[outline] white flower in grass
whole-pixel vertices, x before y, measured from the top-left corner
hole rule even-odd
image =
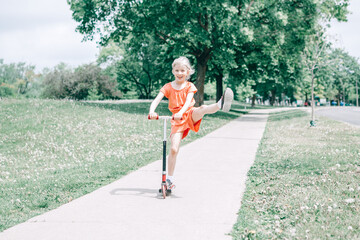
[[[355,201],[355,199],[351,198],[347,199],[344,201],[349,204],[352,203],[356,202]]]
[[[352,226],[348,226],[348,230],[353,230]]]

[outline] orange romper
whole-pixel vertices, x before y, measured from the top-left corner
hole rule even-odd
[[[197,89],[193,83],[187,82],[184,88],[180,90],[174,89],[170,83],[165,84],[160,90],[169,101],[168,109],[174,114],[178,113],[185,104],[187,95],[192,92],[195,93],[197,92]],[[192,119],[192,113],[194,109],[195,102],[194,98],[193,98],[189,107],[182,117],[182,120],[176,121],[171,119],[171,134],[179,132],[183,132],[182,139],[186,137],[190,130],[198,132],[200,127],[201,119],[198,122],[194,123]]]

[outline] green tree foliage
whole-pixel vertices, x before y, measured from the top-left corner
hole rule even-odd
[[[302,67],[299,63],[301,53],[305,46],[306,36],[313,34],[317,25],[320,20],[326,22],[333,18],[340,20],[346,20],[348,0],[317,0],[263,1],[245,0],[235,1],[231,0],[221,1],[200,0],[192,1],[185,0],[171,1],[146,0],[142,1],[90,0],[85,1],[67,0],[73,12],[73,18],[79,23],[77,30],[84,35],[84,39],[93,39],[94,35],[100,33],[100,44],[105,45],[110,41],[121,43],[125,41],[149,44],[146,38],[152,39],[163,49],[158,57],[163,64],[180,55],[185,55],[190,57],[196,65],[197,74],[195,83],[199,90],[196,99],[200,106],[203,102],[205,75],[210,71],[209,77],[217,82],[218,97],[221,92],[223,78],[230,74],[228,78],[236,86],[248,80],[256,83],[252,85],[254,92],[260,93],[274,97],[285,94],[293,97],[297,82],[302,72]],[[131,53],[129,57],[134,64],[135,53]],[[137,69],[132,65],[132,71]]]
[[[197,102],[201,105],[203,100],[205,77],[209,59],[213,56],[217,56],[218,61],[223,60],[218,54],[231,55],[231,48],[234,44],[235,36],[241,34],[239,30],[234,31],[233,25],[238,28],[241,20],[239,12],[245,12],[249,1],[241,1],[241,7],[238,1],[212,1],[208,0],[196,1],[156,1],[150,0],[140,1],[119,1],[113,0],[73,1],[69,0],[73,14],[74,19],[81,24],[76,29],[85,35],[85,39],[92,39],[95,33],[99,31],[103,34],[101,40],[101,44],[105,44],[110,40],[118,42],[122,41],[129,36],[133,38],[143,38],[145,33],[154,38],[157,43],[166,47],[164,54],[172,56],[187,55],[195,59],[197,72],[196,81],[196,85],[199,91],[196,96]],[[162,59],[166,59],[165,55]]]
[[[5,97],[14,96],[16,91],[14,86],[3,82],[1,83],[0,84],[0,97]]]
[[[281,1],[279,2],[265,1],[256,2],[250,10],[250,16],[252,16],[247,22],[247,28],[252,41],[245,42],[236,52],[236,60],[239,68],[233,70],[231,74],[242,77],[232,78],[242,81],[255,81],[253,88],[255,92],[265,97],[270,97],[272,105],[276,97],[281,98],[284,94],[294,99],[297,87],[303,78],[303,66],[301,62],[301,54],[306,45],[308,36],[313,35],[318,29],[319,21],[323,19],[331,19],[335,17],[343,19],[347,12],[345,1],[310,1]],[[339,14],[334,15],[334,8],[336,8]]]
[[[171,79],[171,68],[170,64],[164,64],[165,60],[161,59],[162,48],[151,37],[147,37],[138,42],[139,38],[135,39],[131,38],[127,41],[120,44],[111,41],[107,46],[102,47],[97,61],[100,66],[106,66],[105,72],[110,76],[116,77],[119,89],[125,94],[130,91],[135,91],[139,99],[148,99],[155,96],[162,85],[163,84]]]
[[[323,71],[319,71],[318,76],[319,80],[325,87],[325,88],[329,94],[328,98],[337,100],[338,104],[342,101],[344,102],[356,104],[356,82],[359,78],[360,72],[360,66],[357,60],[342,49],[332,49],[328,55],[329,57],[329,64],[327,64],[323,67]]]
[[[100,93],[99,92],[99,84],[96,82],[95,81],[91,89],[89,89],[88,94],[89,95],[85,98],[88,100],[99,100],[103,99],[103,95]]]
[[[100,67],[93,64],[88,64],[80,66],[73,70],[62,63],[58,65],[52,70],[45,74],[43,85],[44,83],[43,97],[60,99],[67,98],[78,100],[90,99],[93,100],[106,99],[121,98],[121,93],[117,91],[116,81],[103,73]]]
[[[48,98],[61,99],[66,98],[70,96],[70,82],[73,74],[72,69],[71,69],[63,63],[60,63],[51,70],[44,74],[44,79],[43,83],[44,87],[43,90],[42,97]]]
[[[35,71],[35,66],[31,65],[26,65],[28,64],[22,62],[16,63],[5,64],[3,59],[0,59],[0,97],[14,96],[19,95],[27,95],[30,90],[35,87],[38,86],[37,83],[40,76],[39,74],[35,74],[34,69]]]
[[[311,99],[312,83],[313,81],[314,96],[327,99],[329,101],[336,101],[338,105],[344,100],[348,103],[356,104],[356,81],[360,79],[360,65],[357,59],[351,56],[342,49],[333,49],[322,39],[317,45],[313,43],[312,51],[313,51],[312,57],[304,58],[307,62],[307,65],[313,67],[304,68],[304,73],[297,89],[297,99]],[[316,50],[319,51],[323,45],[324,49],[317,59],[314,58]],[[307,51],[310,47],[310,41],[307,48]]]

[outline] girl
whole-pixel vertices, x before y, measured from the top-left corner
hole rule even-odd
[[[197,90],[193,83],[189,82],[190,77],[194,72],[187,57],[180,57],[175,59],[172,65],[172,73],[174,74],[175,80],[164,85],[161,89],[159,93],[150,106],[149,115],[150,119],[154,119],[158,116],[155,112],[158,105],[164,96],[169,99],[169,109],[173,114],[173,120],[171,120],[171,136],[170,134],[171,144],[170,153],[168,157],[168,173],[167,181],[168,189],[173,189],[175,185],[173,184],[174,180],[173,176],[176,162],[176,158],[178,153],[181,140],[186,137],[190,130],[197,132],[199,131],[201,121],[204,115],[214,113],[221,109],[226,112],[230,110],[232,99],[233,101],[233,91],[229,88],[226,89],[223,96],[217,103],[210,105],[203,105],[199,107],[194,107],[195,101],[193,97]]]

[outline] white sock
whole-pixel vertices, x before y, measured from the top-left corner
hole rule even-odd
[[[174,181],[174,177],[172,176],[167,176],[167,180],[168,178],[173,184]]]
[[[221,109],[222,96],[221,98],[217,103],[218,107]]]

